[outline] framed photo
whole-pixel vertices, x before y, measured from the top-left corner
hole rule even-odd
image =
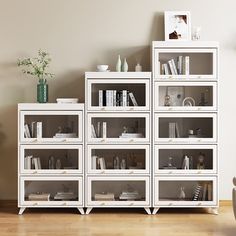
[[[165,11],[165,39],[166,41],[173,40],[191,40],[191,21],[190,12],[188,11]]]

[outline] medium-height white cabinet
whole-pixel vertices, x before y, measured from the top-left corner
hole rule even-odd
[[[145,208],[146,212],[150,215],[151,199],[151,106],[150,96],[151,72],[87,72],[85,75],[85,104],[86,114],[85,119],[86,125],[85,168],[85,207],[87,207],[87,215],[93,208],[106,207],[140,207]]]
[[[207,207],[217,214],[218,202],[218,162],[219,158],[218,153],[218,82],[219,78],[218,69],[218,53],[219,48],[217,42],[190,41],[186,42],[180,42],[176,41],[172,42],[157,41],[152,44],[153,94],[153,155],[153,205],[154,209],[153,214],[156,214],[160,207]]]
[[[20,207],[19,214],[22,214],[26,208],[47,207],[76,207],[83,215],[84,199],[84,104],[19,104],[18,107],[18,207]]]

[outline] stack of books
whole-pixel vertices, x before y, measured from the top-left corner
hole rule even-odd
[[[177,61],[177,67],[174,59],[169,60],[167,63],[162,64],[161,71],[162,74],[165,75],[189,75],[190,65],[190,57],[188,56],[178,56]]]
[[[141,198],[140,194],[136,191],[131,191],[133,192],[122,192],[119,197],[120,200],[131,200],[129,201],[133,200],[137,200]]]
[[[178,124],[176,122],[172,123],[174,122],[170,122],[169,125],[169,138],[180,138],[180,134]]]
[[[142,133],[123,133],[118,137],[121,138],[143,138],[144,137]]]
[[[193,197],[192,200],[195,201],[211,201],[213,200],[212,193],[213,193],[212,184],[210,183],[205,183],[202,185],[203,184],[198,184],[195,188],[193,193]]]
[[[52,137],[55,138],[77,138],[77,137],[76,133],[57,133]]]
[[[41,165],[41,161],[39,157],[33,157],[32,155],[30,156],[26,156],[24,162],[24,169],[42,169]]]
[[[121,91],[113,90],[99,90],[99,106],[128,106],[130,105],[129,100],[131,100],[133,104],[133,106],[138,106],[138,104],[133,93],[128,91],[129,90],[119,90]]]
[[[104,158],[105,157],[92,156],[92,160],[91,165],[93,166],[91,166],[93,170],[100,169],[106,169],[106,162]]]
[[[25,122],[24,129],[24,137],[27,138],[42,138],[42,122],[40,122],[32,121],[30,125],[26,123]]]
[[[115,201],[115,197],[114,193],[96,193],[94,196],[94,200],[97,201]]]
[[[107,122],[97,122],[97,126],[96,129],[94,124],[91,125],[91,137],[94,138],[107,138]]]
[[[75,192],[57,192],[55,196],[54,195],[54,200],[60,200],[69,201],[77,199],[77,196],[73,193]]]
[[[28,200],[31,201],[49,201],[50,199],[50,193],[32,193],[28,195]]]

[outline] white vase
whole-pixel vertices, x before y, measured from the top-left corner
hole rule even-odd
[[[116,70],[117,72],[121,72],[121,66],[122,68],[121,63],[121,59],[119,54],[118,57],[118,58],[116,66]]]
[[[135,67],[135,71],[137,72],[141,72],[142,71],[142,67],[138,62],[137,65]]]
[[[128,64],[126,59],[125,57],[122,67],[122,71],[124,72],[128,72]]]

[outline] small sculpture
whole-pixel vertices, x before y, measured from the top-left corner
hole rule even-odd
[[[198,157],[197,169],[205,169],[205,163],[204,158],[205,160],[205,154],[204,154],[200,152],[199,156]]]
[[[116,66],[116,70],[117,72],[121,72],[121,59],[119,54],[118,57],[118,58]]]
[[[124,159],[122,159],[120,165],[120,169],[126,169],[126,160]]]
[[[125,57],[122,67],[122,72],[128,72],[128,64],[126,59]]]
[[[185,200],[186,196],[184,189],[184,187],[182,186],[180,187],[179,200]]]

